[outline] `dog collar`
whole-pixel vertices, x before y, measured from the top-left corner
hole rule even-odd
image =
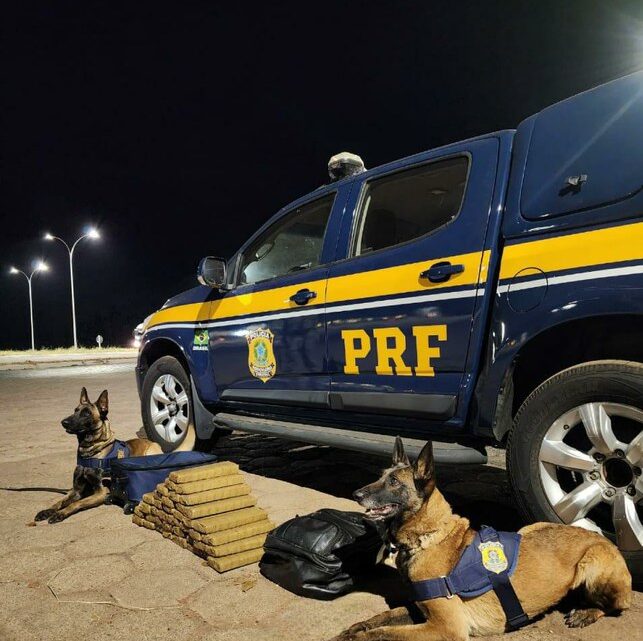
[[[507,618],[508,625],[514,629],[523,626],[528,620],[511,584],[510,578],[516,568],[521,537],[518,533],[499,532],[485,525],[476,535],[473,541],[463,552],[457,564],[449,575],[411,583],[411,590],[415,601],[423,601],[438,598],[451,598],[456,595],[464,599],[476,597],[493,589],[498,597]]]
[[[109,471],[111,464],[111,460],[115,458],[125,458],[129,456],[129,449],[126,443],[123,441],[115,440],[109,453],[104,458],[90,457],[82,457],[77,454],[77,466],[81,466],[87,468],[98,469],[102,471]]]

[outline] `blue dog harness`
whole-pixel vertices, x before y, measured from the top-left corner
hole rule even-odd
[[[77,454],[77,466],[81,466],[87,468],[91,468],[101,470],[104,476],[109,476],[112,459],[119,458],[125,458],[129,457],[129,449],[126,443],[123,441],[116,440],[113,445],[111,450],[104,458],[88,457],[82,457]]]
[[[507,618],[508,625],[513,629],[523,626],[528,619],[512,586],[510,579],[516,567],[521,538],[519,533],[499,532],[488,526],[483,526],[470,545],[466,548],[454,569],[446,576],[410,583],[414,600],[421,601],[444,597],[451,598],[456,594],[465,599],[475,597],[494,589]]]

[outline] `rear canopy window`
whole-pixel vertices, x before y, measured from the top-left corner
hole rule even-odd
[[[250,284],[307,269],[319,265],[325,232],[334,201],[334,193],[324,198],[302,206],[284,216],[262,234],[242,253],[240,284]]]
[[[354,255],[361,255],[403,243],[423,236],[446,224],[457,216],[462,203],[470,158],[461,156],[400,172],[367,183],[355,238]]]

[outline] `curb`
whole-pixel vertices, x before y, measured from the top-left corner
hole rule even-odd
[[[0,371],[39,369],[65,367],[87,365],[97,365],[115,363],[130,364],[134,365],[137,359],[137,352],[131,352],[127,353],[119,352],[111,352],[107,351],[103,354],[98,355],[90,354],[71,354],[49,355],[27,355],[19,357],[13,356],[0,356]]]

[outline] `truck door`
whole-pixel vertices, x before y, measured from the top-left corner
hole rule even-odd
[[[234,288],[223,298],[213,302],[211,316],[215,321],[208,323],[210,359],[219,398],[227,402],[262,403],[311,407],[328,407],[329,378],[326,365],[324,311],[329,258],[334,254],[337,240],[338,224],[350,185],[317,196],[282,213],[256,234],[238,254]]]
[[[327,308],[328,364],[331,377],[330,405],[333,409],[363,413],[390,414],[444,421],[454,416],[457,407],[458,393],[464,378],[476,297],[484,288],[489,255],[484,246],[496,173],[499,143],[494,137],[454,145],[371,171],[354,185],[342,232],[340,260],[330,267],[326,299]]]

